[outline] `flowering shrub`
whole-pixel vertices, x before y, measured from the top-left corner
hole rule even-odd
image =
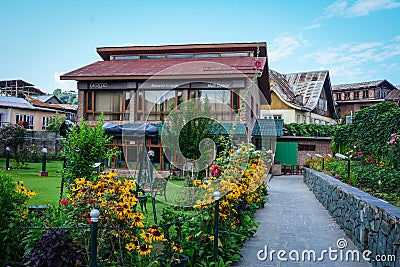
[[[390,156],[389,154],[390,160],[390,162],[395,169],[399,170],[400,166],[400,133],[392,133],[390,137],[390,139],[388,143],[390,150],[389,149]]]
[[[224,230],[219,233],[218,243],[220,247],[219,254],[225,262],[240,260],[240,249],[246,238],[254,234],[259,224],[253,220],[253,215],[256,209],[264,206],[267,193],[265,179],[268,172],[267,159],[267,154],[261,151],[257,151],[253,144],[241,144],[238,149],[230,149],[222,151],[214,164],[210,169],[212,177],[208,181],[194,180],[198,192],[197,203],[193,208],[200,214],[178,226],[172,234],[170,232],[170,238],[188,248],[183,252],[189,255],[196,254],[195,260],[201,260],[209,265],[213,260],[214,228],[213,229],[215,207],[214,203],[213,192],[217,191],[221,192],[221,198],[219,202],[219,228]],[[183,215],[175,210],[164,209],[163,216],[167,219],[173,217],[179,218]]]
[[[10,147],[10,149],[13,155],[17,165],[18,165],[19,161],[22,160],[20,153],[22,150],[22,145],[23,145],[25,141],[25,137],[26,129],[22,126],[16,124],[14,125],[4,126],[0,128],[0,141],[4,146],[5,147]]]
[[[28,214],[27,201],[37,193],[34,192],[26,188],[22,182],[14,182],[11,176],[1,171],[0,172],[0,211],[2,218],[0,228],[0,239],[4,245],[0,246],[0,260],[16,260],[23,250],[20,242],[20,238],[23,234],[21,230],[13,228],[14,225],[19,225],[23,226],[26,225],[26,219]]]
[[[143,213],[136,211],[136,206],[138,202],[138,194],[136,184],[133,180],[127,179],[119,179],[114,171],[107,174],[101,174],[96,181],[89,181],[83,178],[77,178],[70,187],[70,193],[67,199],[63,199],[60,203],[69,214],[72,222],[78,224],[85,224],[90,223],[89,211],[95,208],[100,211],[100,227],[105,229],[99,232],[99,252],[100,261],[107,263],[118,262],[137,262],[138,266],[153,263],[157,260],[157,256],[161,254],[165,245],[164,242],[167,241],[157,225],[146,226],[145,217]],[[84,234],[75,240],[81,240],[82,245],[88,241],[89,236]],[[87,252],[83,251],[82,253],[86,254],[86,262],[88,257]]]

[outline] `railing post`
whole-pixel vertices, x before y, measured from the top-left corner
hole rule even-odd
[[[97,240],[98,222],[100,213],[99,210],[95,209],[94,209],[90,211],[91,223],[91,232],[90,255],[90,267],[96,267],[97,265],[96,260],[97,262]]]
[[[217,262],[218,256],[218,231],[219,211],[219,205],[220,193],[219,191],[215,191],[213,194],[213,196],[215,201],[215,205],[214,224],[214,262]]]
[[[6,171],[10,170],[10,166],[9,162],[10,156],[10,147],[7,147],[5,148],[6,152],[6,165],[5,169]]]

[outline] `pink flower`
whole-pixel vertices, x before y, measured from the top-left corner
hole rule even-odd
[[[220,173],[220,167],[218,165],[214,165],[212,170],[211,173],[212,176],[215,177]]]
[[[67,205],[69,201],[67,200],[69,199],[62,199],[60,202],[61,205]]]
[[[358,154],[359,157],[360,155],[361,157],[362,153],[360,150],[357,154]]]
[[[336,173],[334,176],[335,179],[338,179],[339,177],[338,173],[337,175]]]
[[[253,66],[257,69],[261,69],[262,65],[262,64],[261,60],[258,59],[253,62]]]

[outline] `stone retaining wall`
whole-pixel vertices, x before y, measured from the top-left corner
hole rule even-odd
[[[383,255],[388,256],[393,254],[396,258],[396,262],[372,262],[373,266],[400,266],[400,209],[390,204],[344,183],[332,177],[308,168],[304,170],[304,181],[311,189],[316,197],[328,211],[361,251],[369,250],[373,253],[369,258],[374,258],[378,255]]]

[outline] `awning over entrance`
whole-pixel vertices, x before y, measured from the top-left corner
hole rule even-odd
[[[155,126],[148,123],[140,124],[134,124],[116,125],[112,123],[108,122],[106,122],[103,126],[103,128],[107,134],[114,136],[123,136],[121,135],[132,137],[134,138],[147,137],[153,138],[158,136],[158,128]]]

